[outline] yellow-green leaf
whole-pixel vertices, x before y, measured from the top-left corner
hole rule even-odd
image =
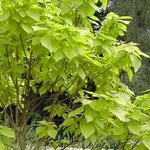
[[[43,46],[49,50],[51,52],[53,52],[55,49],[57,45],[57,43],[54,38],[50,36],[46,36],[46,37],[41,38],[41,42],[42,46]]]
[[[104,10],[106,10],[108,2],[108,0],[100,0],[102,3]]]

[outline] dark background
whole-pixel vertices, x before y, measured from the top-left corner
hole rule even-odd
[[[139,44],[139,46],[138,46],[141,50],[142,51],[149,55],[150,55],[150,0],[111,0],[110,2],[111,6],[109,7],[108,8],[107,12],[113,11],[114,12],[119,15],[124,16],[130,16],[133,18],[128,26],[128,30],[123,40],[128,41],[126,42],[131,42],[131,41]],[[135,74],[132,81],[130,82],[126,81],[129,86],[131,90],[132,90],[138,95],[143,91],[150,89],[150,59],[143,58],[142,65],[142,66],[139,71]]]

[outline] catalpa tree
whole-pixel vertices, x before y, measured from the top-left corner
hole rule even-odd
[[[100,22],[98,18],[94,16],[95,11],[100,11],[96,4],[99,0],[80,0],[76,1],[68,0],[48,0],[1,0],[0,4],[0,96],[0,104],[3,115],[1,120],[0,133],[0,145],[1,149],[16,149],[24,150],[30,146],[34,146],[34,149],[40,149],[41,145],[53,146],[55,149],[60,146],[63,148],[81,141],[94,147],[99,141],[98,149],[111,147],[109,139],[113,140],[117,149],[132,149],[136,148],[145,149],[150,149],[150,136],[149,117],[150,111],[149,94],[135,98],[133,92],[120,80],[120,72],[125,71],[128,75],[131,81],[133,74],[137,72],[141,65],[141,56],[149,57],[140,51],[135,43],[126,43],[118,39],[127,31],[126,26],[131,18],[126,16],[120,17],[112,12],[108,14],[103,22],[101,22],[101,28],[97,31],[93,31],[92,24],[96,24]],[[49,115],[40,120],[32,120],[32,113],[42,106],[43,101],[49,105],[43,109]],[[100,0],[105,10],[107,6],[107,0]],[[61,122],[58,123],[56,118],[61,118]]]

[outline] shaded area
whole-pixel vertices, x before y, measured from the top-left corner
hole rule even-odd
[[[131,41],[132,41],[139,44],[139,48],[144,52],[149,55],[150,55],[150,8],[149,10],[150,4],[150,0],[113,0],[112,6],[108,8],[110,12],[111,11],[112,11],[122,16],[131,16],[134,18],[128,26],[128,31],[123,39],[128,42]],[[140,94],[141,92],[150,88],[150,79],[149,81],[150,75],[150,60],[143,58],[142,66],[139,71],[134,76],[132,81],[130,82],[127,81],[128,84],[131,89],[132,90],[136,93],[134,94]]]

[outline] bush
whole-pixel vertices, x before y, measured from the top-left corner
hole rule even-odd
[[[116,141],[116,147],[120,149],[132,149],[138,145],[142,149],[150,147],[149,124],[149,111],[148,94],[134,99],[134,94],[120,79],[120,71],[126,71],[131,81],[133,73],[137,72],[141,65],[141,56],[149,57],[139,50],[135,43],[125,43],[118,39],[127,31],[126,26],[131,18],[126,16],[120,17],[112,12],[108,14],[105,20],[101,22],[102,26],[98,31],[93,32],[91,24],[96,24],[99,20],[93,15],[95,11],[99,9],[95,4],[99,0],[90,0],[86,1],[82,0],[75,1],[67,0],[60,1],[28,0],[15,1],[9,0],[1,0],[0,31],[0,44],[1,48],[0,55],[0,82],[1,86],[0,103],[9,124],[14,129],[15,137],[11,136],[15,141],[14,149],[18,149],[25,150],[29,137],[29,129],[33,128],[32,133],[34,139],[31,140],[38,150],[42,145],[51,145],[55,148],[62,146],[66,147],[72,144],[85,140],[94,146],[97,141],[101,141],[100,148],[109,147],[109,139]],[[46,105],[42,116],[44,120],[37,118],[38,122],[32,118],[36,112],[40,113]],[[106,8],[107,0],[101,0],[104,8]],[[6,144],[1,142],[6,150]],[[7,132],[4,136],[9,137]],[[56,119],[61,119],[60,123]]]

